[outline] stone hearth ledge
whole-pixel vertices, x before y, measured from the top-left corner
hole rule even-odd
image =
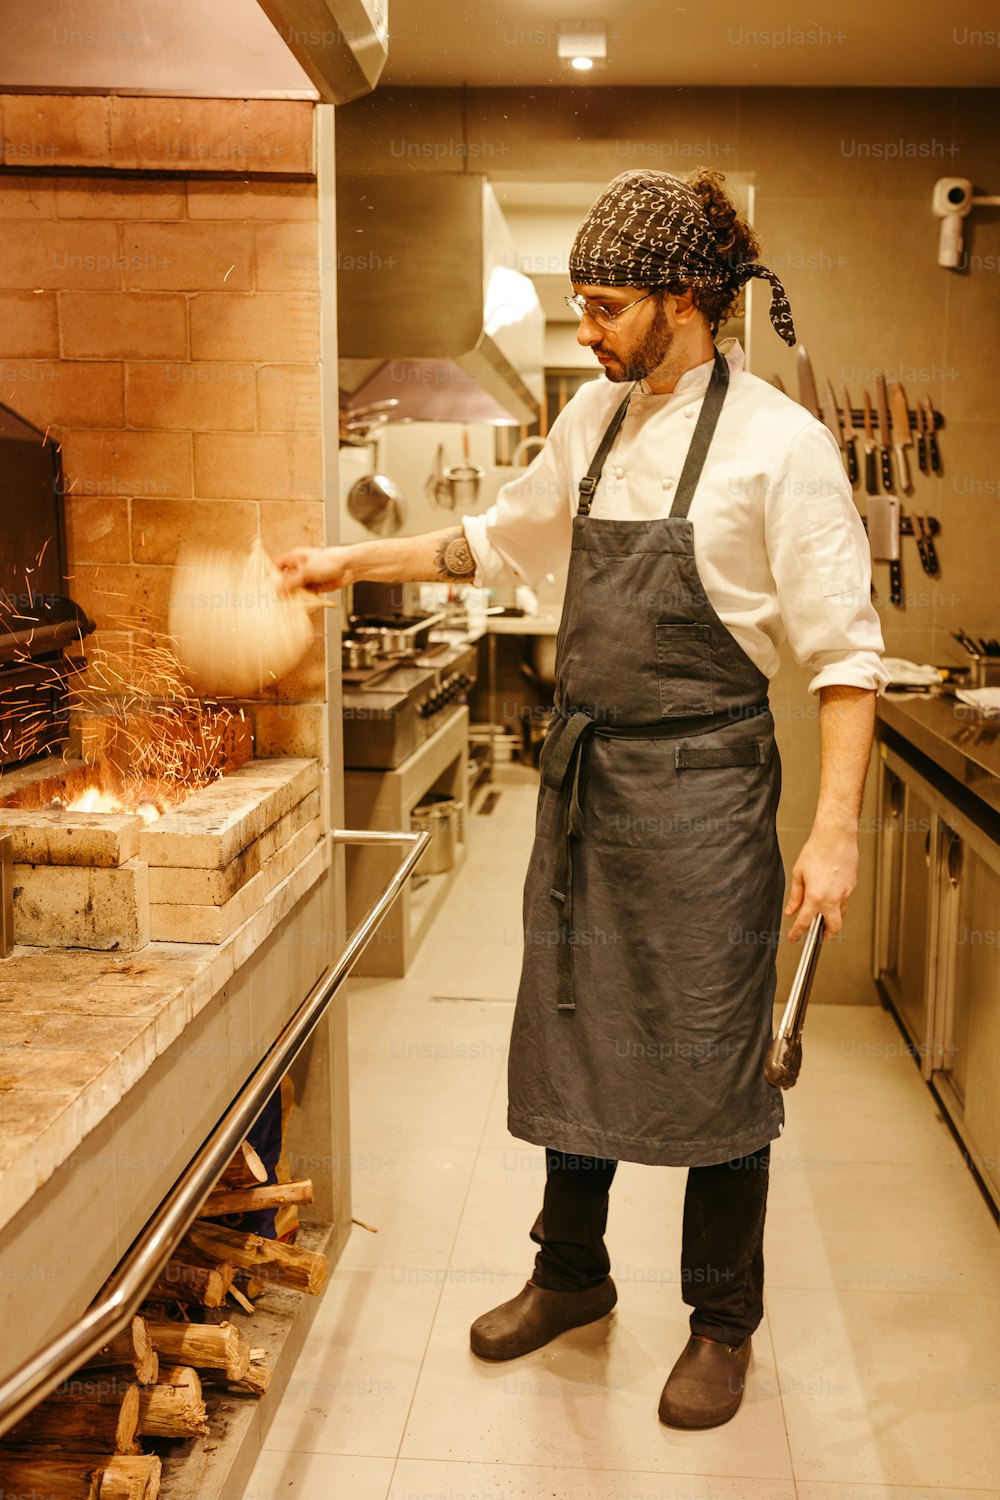
[[[135,954],[18,945],[0,965],[0,1228],[7,1224],[178,1037],[331,866],[335,842],[327,833],[291,873],[269,892],[259,908],[220,945],[153,942]]]

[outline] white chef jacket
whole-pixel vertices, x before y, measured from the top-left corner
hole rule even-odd
[[[698,571],[714,611],[754,663],[770,680],[779,668],[778,646],[787,638],[797,662],[811,669],[810,692],[833,683],[881,691],[889,677],[879,658],[884,649],[879,619],[870,599],[871,561],[865,529],[855,506],[838,447],[828,429],[788,396],[745,370],[743,350],[735,339],[719,345],[731,372],[728,391],[690,511]],[[627,386],[604,379],[584,385],[556,418],[543,449],[523,475],[502,487],[488,512],[461,518],[475,561],[478,587],[531,583],[568,564],[579,483]],[[593,516],[633,521],[667,517],[713,366],[712,360],[684,372],[672,393],[655,395],[640,381],[608,460],[590,512]]]

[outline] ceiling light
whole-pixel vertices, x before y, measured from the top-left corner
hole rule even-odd
[[[578,22],[560,22],[558,30],[557,53],[561,62],[578,71],[588,71],[605,63],[607,56],[606,26],[602,21],[586,22],[586,29]]]

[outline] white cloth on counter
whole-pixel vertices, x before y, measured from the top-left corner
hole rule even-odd
[[[735,339],[719,346],[730,368],[729,387],[704,471],[690,509],[697,565],[710,602],[735,639],[769,680],[778,672],[778,648],[786,636],[797,661],[811,669],[810,691],[836,683],[880,691],[889,678],[879,658],[884,648],[879,619],[870,599],[871,563],[867,539],[835,441],[825,426],[776,388],[745,371],[743,349]],[[627,386],[602,379],[584,385],[556,418],[544,448],[524,473],[503,487],[486,513],[461,518],[477,567],[476,584],[493,587],[534,581],[568,563],[578,485]],[[634,521],[667,517],[714,362],[708,361],[684,373],[672,394],[655,395],[640,382],[606,466],[591,512],[592,516]]]
[[[975,689],[956,689],[955,697],[964,704],[975,707],[988,716],[1000,715],[1000,688],[995,686]]]
[[[890,684],[918,687],[934,685],[943,681],[946,674],[940,669],[930,664],[918,664],[910,660],[887,656],[883,658],[883,666],[888,674]]]

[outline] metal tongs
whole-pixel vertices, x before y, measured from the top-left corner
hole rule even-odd
[[[791,986],[789,996],[778,1030],[768,1050],[764,1067],[764,1076],[768,1083],[783,1089],[792,1088],[798,1079],[802,1060],[802,1034],[806,1011],[822,945],[825,922],[822,914],[817,914],[812,920],[804,938],[801,956]]]

